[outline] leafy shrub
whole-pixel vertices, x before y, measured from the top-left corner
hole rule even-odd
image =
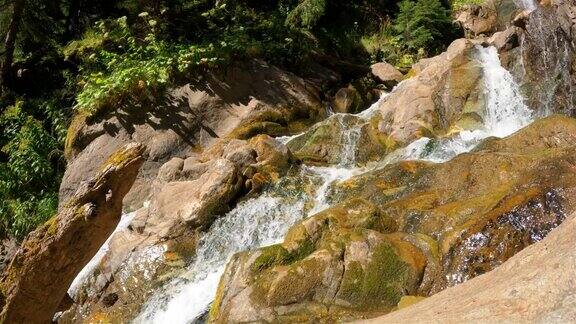
[[[305,28],[310,29],[314,27],[322,17],[326,10],[326,0],[303,0],[290,12],[286,19],[286,23],[294,28]]]
[[[451,11],[443,6],[439,0],[403,0],[399,5],[399,12],[393,24],[393,28],[398,37],[398,42],[405,48],[413,52],[423,51],[427,54],[437,54],[451,41],[457,36],[457,29],[452,22],[451,15]]]
[[[400,68],[408,68],[418,60],[431,55],[435,55],[442,51],[451,41],[459,36],[457,27],[453,25],[450,16],[450,10],[445,8],[439,0],[403,0],[399,5],[399,11],[396,19],[384,23],[376,33],[362,37],[361,42],[366,52],[370,54],[372,61],[386,61]]]
[[[486,1],[484,0],[454,0],[452,4],[452,8],[455,10],[458,10],[467,5],[479,5],[484,3]]]
[[[4,114],[0,116],[0,127],[5,130],[0,139],[1,149],[0,170],[0,236],[10,235],[21,238],[38,225],[45,221],[55,213],[58,202],[57,194],[60,181],[54,181],[60,178],[63,166],[60,162],[62,137],[65,131],[66,120],[59,114],[54,112],[52,108],[44,106],[43,111],[52,111],[51,125],[45,125],[39,120],[28,114],[26,110],[36,110],[38,106],[26,106],[22,101],[7,109]],[[46,131],[46,127],[53,130],[53,134]]]

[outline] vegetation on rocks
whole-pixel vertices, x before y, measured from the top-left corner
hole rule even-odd
[[[257,57],[297,72],[302,64],[319,55],[362,64],[385,60],[400,66],[407,66],[417,58],[437,53],[455,36],[449,15],[449,5],[438,0],[405,0],[401,2],[367,1],[279,0],[263,3],[246,0],[228,0],[128,1],[110,2],[67,0],[50,3],[32,0],[1,0],[0,5],[0,59],[2,70],[0,81],[0,123],[3,130],[0,140],[0,167],[2,178],[0,184],[0,234],[21,237],[55,212],[57,191],[64,166],[63,158],[64,132],[75,110],[92,119],[121,107],[133,107],[140,109],[161,104],[166,88],[202,75],[203,71],[225,66],[236,60]]]

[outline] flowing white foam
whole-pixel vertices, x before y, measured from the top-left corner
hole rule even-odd
[[[304,217],[304,200],[299,198],[288,200],[265,195],[240,203],[237,207],[215,222],[208,231],[200,240],[198,244],[196,260],[191,264],[183,275],[175,279],[154,295],[145,306],[143,311],[133,323],[189,323],[203,315],[214,298],[220,277],[228,260],[234,253],[280,242],[289,227]]]
[[[438,163],[447,161],[460,154],[468,152],[478,145],[481,141],[489,137],[506,137],[531,123],[534,117],[533,113],[525,104],[518,85],[509,71],[502,67],[495,47],[488,47],[476,46],[478,60],[483,69],[484,95],[486,102],[486,106],[484,110],[484,125],[482,129],[461,131],[452,137],[436,139],[422,138],[413,142],[405,148],[398,151],[388,157],[386,161],[391,162],[402,160],[425,160]]]
[[[135,215],[135,211],[130,213],[122,215],[121,219],[116,228],[99,250],[88,263],[78,274],[73,281],[71,285],[68,290],[68,294],[74,299],[77,295],[81,287],[88,278],[88,277],[94,273],[94,271],[108,251],[110,242],[114,235],[118,232],[127,228],[130,223]]]
[[[477,50],[479,54],[479,60],[483,69],[483,74],[485,93],[487,100],[484,122],[487,133],[491,136],[504,137],[510,135],[531,122],[533,117],[532,112],[525,104],[518,85],[509,71],[502,67],[500,61],[496,47],[486,47],[477,46]]]
[[[334,114],[328,118],[339,118],[343,131],[341,139],[343,159],[337,167],[319,167],[303,166],[299,178],[301,182],[314,177],[315,188],[312,200],[314,206],[309,212],[305,211],[305,197],[298,197],[290,199],[273,196],[269,193],[242,203],[223,217],[217,220],[203,236],[198,244],[196,260],[188,267],[185,273],[160,289],[145,305],[142,312],[133,322],[138,323],[189,323],[195,321],[205,313],[214,298],[219,280],[226,264],[234,253],[280,242],[283,236],[292,225],[303,218],[328,208],[332,204],[329,200],[331,188],[336,183],[375,167],[357,168],[355,151],[361,136],[360,127],[376,113],[381,103],[388,96],[384,96],[367,110],[357,115],[343,114]],[[448,160],[459,154],[470,151],[481,141],[490,136],[507,136],[531,122],[532,118],[531,111],[524,105],[522,96],[510,73],[501,66],[496,49],[492,47],[488,48],[478,47],[478,60],[483,69],[486,107],[484,114],[485,126],[481,129],[470,131],[463,131],[449,138],[441,139],[422,138],[391,155],[378,166],[399,160],[418,159],[440,162]],[[302,134],[278,138],[281,142],[286,143]],[[345,117],[353,120],[344,122]]]
[[[329,196],[329,192],[333,185],[339,181],[345,180],[350,178],[356,174],[358,174],[360,169],[347,168],[341,167],[321,167],[303,166],[303,172],[308,172],[321,178],[320,185],[316,190],[314,197],[314,206],[308,213],[308,215],[313,215],[325,209],[330,207]]]

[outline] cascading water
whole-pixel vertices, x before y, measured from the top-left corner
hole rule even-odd
[[[217,220],[201,238],[198,244],[196,258],[181,274],[156,291],[144,306],[134,323],[187,323],[201,321],[215,295],[219,280],[230,257],[238,252],[278,243],[293,224],[304,218],[330,207],[330,191],[334,184],[366,171],[398,160],[423,159],[438,162],[445,161],[470,150],[483,139],[490,136],[507,136],[531,122],[532,114],[523,102],[520,92],[510,73],[501,66],[496,49],[492,47],[484,48],[479,46],[477,58],[483,69],[486,101],[485,128],[473,131],[463,131],[451,138],[441,140],[422,138],[393,154],[374,166],[361,168],[356,165],[356,148],[361,135],[360,129],[378,110],[382,100],[386,100],[386,95],[367,110],[357,115],[335,114],[328,118],[337,118],[342,124],[340,143],[342,159],[338,165],[331,167],[317,167],[304,165],[281,180],[279,184],[265,191],[261,196],[241,202],[231,211]],[[286,143],[303,134],[279,138],[281,142]],[[343,122],[347,118],[355,121],[349,125]],[[91,264],[96,264],[99,259],[97,255]],[[90,272],[93,268],[87,267],[85,272]]]
[[[139,317],[135,319],[134,323],[188,323],[195,320],[203,315],[214,298],[218,283],[227,261],[234,253],[261,246],[270,245],[278,242],[290,226],[303,217],[304,211],[304,199],[300,197],[292,197],[280,198],[265,194],[257,198],[240,203],[236,208],[215,222],[207,233],[203,236],[198,244],[196,260],[190,265],[185,273],[172,281],[150,299]]]
[[[534,114],[525,104],[519,87],[508,70],[502,67],[496,48],[477,46],[477,59],[483,70],[484,90],[484,95],[486,102],[484,113],[484,127],[480,129],[460,132],[451,138],[439,139],[422,138],[412,143],[405,148],[388,157],[387,162],[402,160],[426,160],[439,163],[447,161],[460,154],[470,151],[483,140],[489,137],[504,137],[512,134],[533,121]]]
[[[497,50],[493,47],[486,48],[478,46],[479,60],[483,68],[483,76],[484,80],[485,94],[487,101],[485,112],[485,131],[491,136],[503,137],[511,134],[532,122],[532,112],[525,104],[519,88],[509,71],[508,71],[501,66]]]
[[[77,295],[82,286],[86,281],[88,277],[92,274],[105,255],[108,251],[110,242],[116,233],[125,229],[126,229],[135,216],[135,211],[127,214],[122,215],[122,217],[116,228],[110,236],[101,247],[99,250],[89,262],[78,274],[75,278],[68,290],[68,294],[74,299]]]

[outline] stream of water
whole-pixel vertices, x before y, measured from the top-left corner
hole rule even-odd
[[[477,59],[483,69],[486,103],[483,128],[471,131],[463,131],[450,138],[442,139],[422,138],[388,156],[383,160],[368,167],[357,167],[355,151],[361,135],[362,121],[366,122],[375,114],[379,113],[378,108],[387,95],[362,113],[354,115],[336,114],[329,117],[338,119],[342,124],[343,131],[340,138],[342,154],[340,164],[330,167],[318,167],[305,165],[280,180],[279,184],[266,190],[261,196],[241,202],[232,210],[218,219],[202,237],[197,245],[197,257],[182,274],[156,291],[143,307],[134,323],[190,323],[201,322],[215,295],[218,284],[227,262],[235,253],[281,242],[282,238],[291,226],[304,218],[330,207],[329,193],[334,183],[399,160],[421,159],[436,162],[443,162],[472,149],[482,140],[490,136],[506,136],[529,124],[533,118],[531,111],[524,103],[518,87],[509,72],[502,67],[496,49],[477,46]],[[82,272],[71,289],[72,294],[106,251],[107,243],[102,250]],[[302,134],[277,139],[286,144]],[[130,219],[129,215],[124,217],[118,229],[123,229]],[[358,122],[347,126],[344,122],[344,118],[352,118]]]

